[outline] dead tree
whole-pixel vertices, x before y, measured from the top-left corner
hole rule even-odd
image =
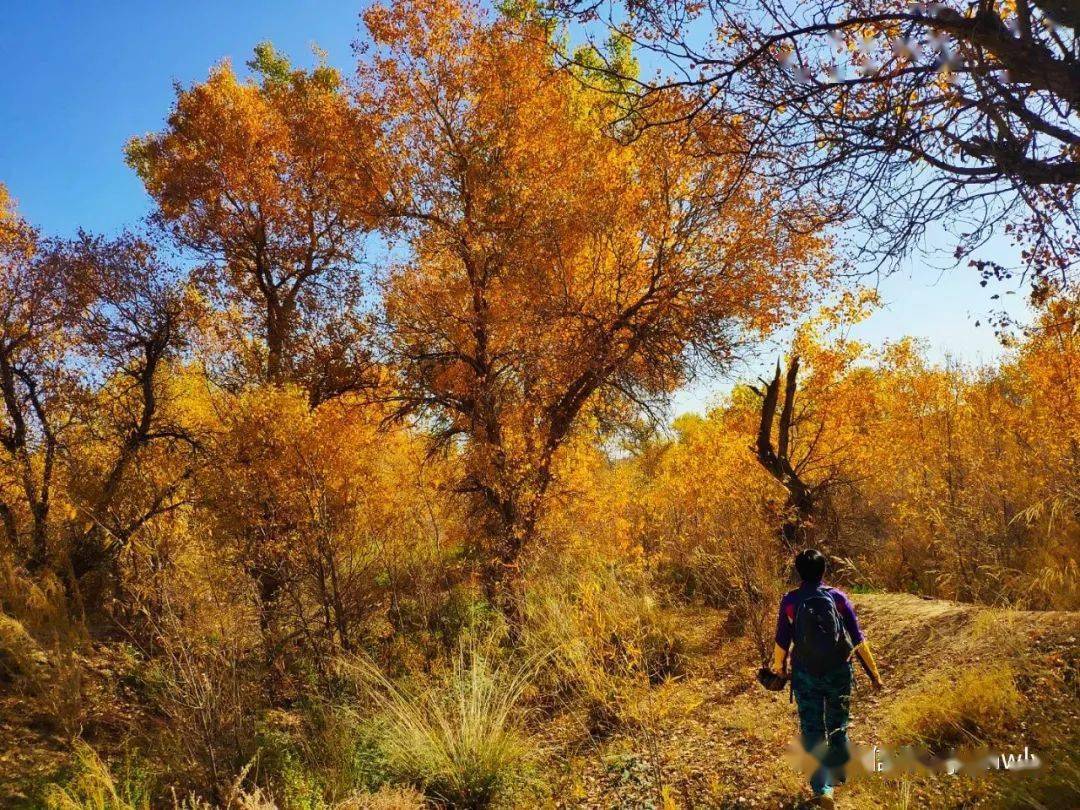
[[[773,379],[767,383],[763,380],[764,389],[753,388],[762,401],[758,432],[754,452],[761,466],[785,488],[787,494],[783,520],[780,532],[782,541],[789,550],[805,547],[811,543],[815,514],[818,504],[818,487],[804,480],[799,473],[799,465],[792,462],[790,455],[799,359],[794,355],[789,362],[784,380],[783,400],[776,432],[776,444],[773,443],[773,429],[781,391],[781,367],[778,361]]]

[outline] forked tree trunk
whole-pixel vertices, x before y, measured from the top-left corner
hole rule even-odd
[[[792,356],[783,379],[783,404],[780,406],[781,380],[781,368],[778,361],[773,379],[762,389],[754,389],[762,399],[762,404],[757,438],[754,448],[757,459],[764,469],[785,488],[787,493],[784,518],[780,530],[781,539],[786,548],[791,551],[811,545],[813,541],[814,521],[817,508],[816,488],[801,478],[796,466],[790,459],[791,440],[799,366],[799,357]],[[776,428],[776,440],[774,445],[773,436],[778,406],[781,410]]]

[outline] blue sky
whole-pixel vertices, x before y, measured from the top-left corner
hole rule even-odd
[[[8,0],[0,33],[0,177],[15,197],[24,216],[50,234],[69,235],[79,226],[94,231],[112,232],[148,212],[148,201],[135,175],[123,164],[122,149],[128,137],[160,128],[172,104],[174,82],[186,84],[205,78],[210,66],[227,57],[240,67],[256,43],[268,39],[299,63],[309,65],[314,42],[328,53],[330,62],[350,74],[354,58],[351,45],[358,38],[361,3],[354,0],[188,0],[184,2],[67,2]],[[919,257],[879,284],[886,307],[858,328],[858,336],[873,343],[910,334],[926,341],[934,358],[952,357],[972,363],[991,361],[1002,353],[984,316],[999,303],[989,298],[996,290],[981,288],[973,271],[939,271]],[[728,386],[721,380],[691,387],[676,398],[675,410],[699,409]],[[1017,296],[1011,296],[1013,312],[1022,312]]]
[[[354,63],[350,44],[357,39],[360,5],[354,0],[218,0],[111,2],[99,0],[7,0],[0,30],[0,177],[18,201],[23,215],[49,233],[66,234],[78,227],[108,231],[135,220],[149,209],[139,181],[123,163],[122,147],[130,136],[161,128],[174,97],[173,82],[189,83],[205,78],[210,67],[227,56],[240,68],[256,43],[269,39],[303,65],[312,62],[311,44],[316,42],[327,52],[332,63],[346,70]]]

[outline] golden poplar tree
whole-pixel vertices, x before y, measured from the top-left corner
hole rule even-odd
[[[738,156],[742,134],[735,121],[651,129],[629,145],[608,136],[610,99],[552,65],[549,29],[525,20],[487,19],[474,8],[448,0],[425,0],[372,8],[365,18],[378,49],[360,68],[361,100],[373,115],[381,116],[388,175],[387,228],[409,236],[410,256],[393,270],[387,284],[386,311],[403,412],[421,413],[435,422],[442,439],[465,439],[463,490],[470,494],[483,521],[481,547],[490,592],[516,579],[523,556],[534,543],[559,451],[586,422],[610,427],[665,396],[689,378],[695,360],[728,361],[745,330],[768,330],[801,304],[825,259],[821,239],[789,225],[806,222],[803,212],[781,210],[775,189],[750,178]],[[673,119],[686,112],[689,101],[674,93],[664,100]]]
[[[241,308],[248,331],[241,339],[256,377],[273,383],[298,382],[307,389],[313,405],[365,383],[357,343],[365,329],[354,308],[361,292],[355,270],[362,236],[373,226],[375,171],[371,150],[373,135],[348,98],[337,70],[323,65],[310,71],[296,70],[266,42],[250,63],[260,81],[241,81],[228,63],[217,66],[206,81],[179,92],[165,131],[130,141],[127,156],[158,206],[158,216],[183,245],[205,260],[204,277],[221,289],[225,305]]]

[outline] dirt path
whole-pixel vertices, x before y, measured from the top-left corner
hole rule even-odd
[[[561,718],[553,737],[576,740],[556,754],[557,807],[612,808],[650,808],[799,807],[809,793],[786,752],[796,730],[797,719],[787,693],[766,693],[752,680],[757,658],[746,641],[723,638],[721,613],[699,609],[678,611],[681,623],[691,634],[691,671],[679,680],[648,691],[637,714],[644,720],[597,743],[581,733],[580,718]],[[1077,658],[1080,614],[1004,611],[898,594],[857,595],[853,600],[890,689],[884,694],[873,693],[863,673],[857,673],[850,734],[854,744],[889,746],[889,714],[894,705],[939,684],[942,674],[1009,666],[1019,674],[1015,680],[1023,698],[1023,712],[1010,739],[1053,758],[1066,730],[1080,728]],[[976,779],[940,775],[903,779],[869,776],[837,792],[839,808],[1013,806],[1000,794],[1010,786],[995,777]]]

